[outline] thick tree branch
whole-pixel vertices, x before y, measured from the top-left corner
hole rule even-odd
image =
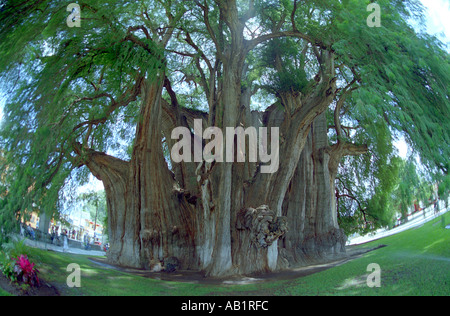
[[[107,173],[112,172],[116,173],[120,175],[125,176],[128,172],[128,162],[101,152],[96,151],[90,148],[87,148],[78,142],[74,142],[72,145],[74,151],[77,155],[80,162],[79,163],[78,168],[85,164],[97,179],[104,181]]]
[[[241,23],[244,24],[245,24],[245,22],[254,17],[256,13],[254,3],[255,5],[254,0],[249,0],[249,6],[245,13],[244,13],[240,19]]]
[[[152,39],[147,28],[146,27],[142,25],[132,27],[131,25],[128,29],[129,34],[131,32],[133,32],[139,30],[140,30],[145,34],[146,38],[150,40]]]
[[[353,79],[343,90],[342,94],[338,101],[336,103],[336,107],[334,113],[334,118],[335,128],[337,135],[338,143],[340,143],[342,138],[342,130],[340,120],[340,113],[343,106],[347,98],[352,92],[353,91],[359,87],[352,87],[353,85],[356,81],[356,79]]]
[[[342,156],[354,156],[363,155],[367,153],[368,151],[368,146],[364,144],[365,145],[358,145],[351,143],[345,143],[343,146]]]
[[[339,194],[337,191],[336,196],[337,200],[342,197],[346,197],[351,199],[357,202],[358,206],[358,208],[363,215],[364,221],[367,225],[368,222],[366,216],[366,214],[365,209],[363,209],[359,200],[353,196],[348,194]]]

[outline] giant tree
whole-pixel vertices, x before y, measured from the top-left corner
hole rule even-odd
[[[343,250],[345,236],[337,223],[335,184],[339,164],[344,157],[366,154],[374,146],[364,141],[376,138],[378,126],[403,131],[437,172],[448,173],[448,83],[449,69],[448,56],[435,39],[416,34],[406,21],[413,16],[419,16],[422,8],[414,1],[380,1],[381,27],[369,27],[366,1],[225,1],[219,0],[167,1],[88,1],[67,9],[70,1],[7,1],[1,8],[1,68],[8,95],[1,135],[7,161],[14,165],[3,212],[21,213],[34,204],[50,207],[57,201],[68,177],[88,171],[103,182],[107,198],[110,241],[109,261],[116,264],[148,268],[151,262],[177,256],[182,268],[203,270],[209,275],[264,272],[307,262]],[[267,136],[260,159],[249,159],[253,138],[248,127],[256,127],[258,140]],[[181,149],[175,130],[181,126],[192,134]],[[222,142],[208,127],[236,131]],[[218,159],[224,144],[236,149],[225,159]],[[267,171],[267,155],[279,160],[278,168]],[[243,160],[237,144],[245,142],[245,131],[249,135]],[[197,153],[214,151],[213,159]],[[187,159],[174,159],[174,152],[179,154]]]

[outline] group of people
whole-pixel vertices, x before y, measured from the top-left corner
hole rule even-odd
[[[71,231],[67,229],[62,229],[61,234],[61,236],[65,236],[68,238],[76,240],[81,240],[81,233],[78,231],[77,231],[74,229]],[[52,242],[55,237],[58,241],[59,239],[58,233],[59,231],[59,226],[52,226],[51,232],[51,236]]]
[[[36,238],[35,233],[33,229],[30,225],[30,224],[25,225],[22,223],[21,222],[20,229],[20,234],[23,236],[28,237],[33,240],[37,239]]]
[[[61,232],[61,239],[58,234],[59,228],[58,226],[53,226],[51,230],[51,240],[52,244],[57,243],[62,241],[63,245],[63,249],[68,249],[68,242],[69,238],[75,240],[81,240],[81,232],[74,229],[71,231],[67,229],[62,229]],[[83,242],[86,249],[90,249],[91,238],[86,232],[83,236]]]
[[[82,241],[84,249],[88,250],[91,248],[91,244],[95,242],[95,234],[93,239],[86,231],[83,235],[81,231],[66,229],[55,225],[51,227],[50,240],[51,244],[63,247],[63,251],[68,251],[69,247],[69,239],[75,240]],[[20,228],[20,234],[32,240],[36,240],[36,233],[34,229],[28,224],[21,223]],[[103,247],[104,251],[108,250],[109,246],[107,243]],[[38,239],[40,239],[39,234]],[[61,233],[58,232],[61,231]]]
[[[22,223],[20,227],[20,231],[21,235],[29,238],[33,240],[36,240],[36,235],[34,229],[28,224],[26,225]],[[57,226],[53,226],[51,232],[50,238],[52,244],[58,244],[61,240],[58,234],[59,227]],[[66,229],[63,229],[61,233],[63,245],[63,251],[67,251],[69,247],[68,246],[68,233]]]

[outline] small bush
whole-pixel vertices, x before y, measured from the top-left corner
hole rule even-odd
[[[26,255],[21,255],[16,258],[10,258],[6,253],[2,253],[0,263],[0,269],[5,276],[13,282],[20,284],[28,285],[33,287],[37,287],[40,285],[38,275],[38,271],[35,267],[35,264],[30,262]]]
[[[15,262],[16,261],[11,260],[11,259],[7,253],[1,251],[0,256],[0,271],[9,279],[14,282],[17,282],[16,275],[14,272]]]
[[[27,256],[21,255],[15,259],[16,261],[14,268],[15,277],[17,278],[17,281],[32,286],[39,286],[39,279],[37,275],[38,271],[35,267],[35,264],[29,261]]]
[[[3,251],[0,252],[0,271],[9,279],[13,282],[22,285],[35,287],[39,286],[38,270],[36,269],[35,264],[29,261],[28,256],[30,248],[25,245],[23,240],[2,245]]]

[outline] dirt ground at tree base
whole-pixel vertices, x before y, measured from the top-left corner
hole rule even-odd
[[[181,270],[169,273],[165,272],[154,272],[141,269],[121,267],[109,264],[105,258],[88,258],[93,262],[107,269],[112,269],[158,280],[195,283],[208,284],[247,284],[270,281],[285,280],[303,277],[329,269],[343,264],[360,257],[366,253],[373,251],[386,246],[387,245],[381,245],[375,248],[365,249],[356,249],[352,246],[347,247],[346,253],[330,258],[326,258],[307,265],[269,273],[243,276],[217,277],[216,278],[206,277],[202,271],[195,271]]]
[[[11,294],[15,296],[60,296],[60,294],[56,287],[47,282],[43,280],[40,280],[40,287],[33,287],[25,285],[19,285],[10,281],[7,277],[0,273],[0,288]]]

